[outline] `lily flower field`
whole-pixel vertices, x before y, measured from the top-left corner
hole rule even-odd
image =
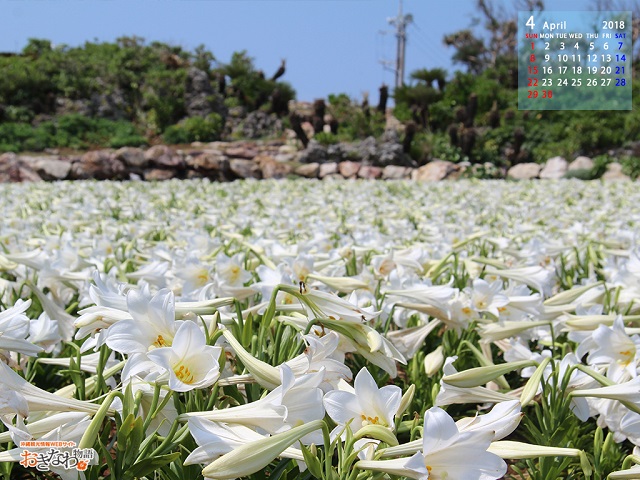
[[[41,478],[84,479],[312,479],[335,480],[396,479],[640,479],[640,189],[632,182],[582,182],[575,180],[540,182],[464,181],[438,183],[274,180],[212,183],[205,179],[161,182],[71,182],[2,185],[0,247],[0,474],[5,479]],[[50,442],[75,448],[66,462],[52,461]]]

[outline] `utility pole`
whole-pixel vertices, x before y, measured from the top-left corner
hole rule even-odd
[[[396,27],[397,47],[395,77],[395,88],[401,87],[404,83],[405,54],[406,48],[406,42],[407,38],[406,33],[406,26],[414,20],[411,14],[405,15],[403,13],[403,0],[399,0],[399,12],[397,17],[388,19],[389,23]]]

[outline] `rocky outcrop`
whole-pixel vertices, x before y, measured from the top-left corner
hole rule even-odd
[[[63,160],[57,158],[53,158],[46,156],[40,156],[34,157],[24,156],[20,157],[23,164],[27,166],[39,176],[42,180],[49,181],[53,181],[66,179],[68,177],[71,170],[71,161]]]
[[[623,168],[621,164],[616,162],[614,162],[607,165],[606,171],[602,177],[605,180],[612,181],[610,180],[619,181],[626,181],[630,180],[630,177],[623,173]]]
[[[0,155],[0,182],[4,183],[27,182],[31,182],[42,181],[42,178],[34,171],[29,167],[21,162],[20,158],[14,153],[11,152]]]
[[[538,178],[541,170],[541,165],[534,163],[521,163],[510,168],[507,173],[507,177],[512,179],[519,180],[528,180]]]
[[[128,167],[135,169],[140,169],[145,168],[149,160],[145,155],[145,151],[140,148],[130,147],[123,147],[116,151],[114,155],[116,159],[121,161]]]
[[[90,179],[103,180],[119,180],[128,179],[129,175],[125,165],[121,161],[116,159],[112,152],[105,150],[89,151],[72,163],[68,178],[74,180]]]
[[[567,172],[568,168],[568,162],[562,157],[557,156],[552,158],[548,159],[546,163],[540,172],[538,176],[542,179],[559,179],[563,177]]]
[[[213,89],[207,72],[194,67],[190,67],[187,74],[185,93],[185,106],[188,117],[199,116],[204,118],[212,113],[216,113],[224,119],[227,113],[223,98],[218,92]]]
[[[283,130],[282,121],[276,114],[269,114],[260,110],[256,110],[248,114],[244,120],[239,123],[240,124],[233,129],[232,136],[250,139],[256,139],[268,137],[275,137]]]
[[[446,179],[449,176],[460,169],[460,167],[452,162],[439,160],[435,160],[427,164],[414,170],[411,176],[412,180],[423,182],[432,181],[438,181]]]
[[[568,171],[579,170],[589,170],[593,169],[594,165],[594,161],[590,158],[585,156],[579,156],[570,163],[568,167]]]

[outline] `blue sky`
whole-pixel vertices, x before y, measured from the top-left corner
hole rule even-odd
[[[256,65],[269,76],[279,67],[281,57],[287,59],[287,74],[281,79],[292,83],[300,100],[311,100],[342,92],[359,99],[364,91],[370,92],[372,102],[377,101],[377,91],[382,82],[393,85],[394,73],[384,70],[378,60],[395,58],[396,39],[386,19],[398,14],[398,0],[0,0],[0,16],[1,22],[0,51],[20,51],[31,37],[51,39],[55,44],[80,45],[87,41],[112,41],[121,36],[137,35],[147,40],[177,44],[189,49],[204,43],[220,62],[227,62],[234,51],[245,50],[255,59]],[[408,27],[408,39],[406,72],[421,68],[443,67],[451,73],[456,67],[451,62],[453,50],[445,47],[442,41],[444,35],[470,26],[476,11],[476,0],[404,0],[405,13],[413,14],[414,24]],[[580,10],[589,8],[590,0],[546,0],[547,10]],[[496,4],[514,13],[513,0],[495,0]]]

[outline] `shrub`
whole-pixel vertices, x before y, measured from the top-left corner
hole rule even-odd
[[[319,143],[326,146],[336,144],[339,142],[338,136],[331,133],[324,132],[320,132],[315,134],[313,138]]]
[[[224,127],[222,119],[220,115],[213,113],[204,118],[200,117],[193,117],[183,120],[178,124],[167,128],[163,135],[164,142],[171,144],[184,144],[199,141],[205,142],[218,140]]]

